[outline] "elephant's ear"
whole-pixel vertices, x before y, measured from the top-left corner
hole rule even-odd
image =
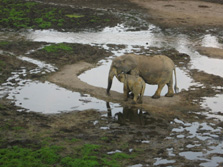
[[[123,67],[124,65],[126,72],[125,70],[126,73],[129,72],[137,67],[137,63],[136,63],[135,59],[130,56],[129,57],[123,60]]]

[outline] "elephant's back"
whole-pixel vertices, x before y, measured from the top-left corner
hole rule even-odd
[[[141,65],[142,63],[142,66],[146,66],[144,67],[150,69],[151,67],[151,70],[165,70],[163,69],[169,70],[173,70],[175,66],[173,61],[168,57],[164,55],[156,55],[152,56],[141,56],[139,59]]]
[[[141,65],[140,67],[139,65],[140,76],[142,76],[145,81],[150,84],[156,84],[162,80],[160,79],[165,80],[165,77],[168,81],[167,75],[169,77],[172,73],[175,67],[174,62],[168,57],[164,55],[155,55],[153,56],[140,56],[139,60]]]

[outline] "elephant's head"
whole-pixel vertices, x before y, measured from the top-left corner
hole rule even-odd
[[[124,56],[117,57],[114,59],[111,65],[109,73],[108,80],[107,93],[109,96],[110,89],[112,85],[112,81],[114,76],[116,76],[116,78],[119,74],[124,73],[131,73],[131,71],[137,67],[136,56],[134,55],[122,55]]]
[[[118,75],[117,78],[120,82],[124,83],[126,79],[126,75],[128,74],[122,73]]]

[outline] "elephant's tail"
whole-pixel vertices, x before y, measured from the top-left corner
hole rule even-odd
[[[177,79],[176,72],[176,68],[174,68],[175,82],[175,86],[174,87],[175,93],[179,93],[179,88],[177,86]]]

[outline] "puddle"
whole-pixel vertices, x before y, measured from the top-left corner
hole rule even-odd
[[[221,94],[219,94],[214,97],[206,97],[202,98],[205,100],[201,103],[201,107],[202,107],[208,110],[208,112],[207,113],[203,113],[212,118],[216,118],[221,120],[222,122],[223,120],[223,95]]]
[[[187,160],[204,162],[206,163],[200,163],[200,166],[208,167],[211,166],[217,166],[218,162],[222,162],[223,158],[221,156],[217,156],[222,154],[223,147],[222,134],[222,128],[220,127],[214,128],[212,124],[205,123],[193,122],[189,123],[189,122],[186,123],[180,120],[176,119],[175,119],[173,123],[174,124],[178,124],[179,127],[177,128],[172,129],[172,133],[169,135],[171,136],[170,140],[175,138],[175,136],[180,140],[182,139],[178,137],[177,136],[183,135],[184,137],[182,140],[188,139],[196,139],[194,140],[193,140],[193,144],[188,144],[186,145],[187,151],[183,151],[179,153],[179,156],[186,158]],[[175,157],[175,154],[173,154],[174,150],[173,148],[172,148],[168,150],[171,155]],[[203,152],[204,148],[203,147],[204,143],[207,148]]]
[[[176,162],[175,160],[169,160],[160,158],[156,158],[155,157],[156,161],[153,165],[155,166],[159,165],[163,165],[172,164]]]
[[[50,64],[44,63],[46,62],[41,61],[31,58],[23,56],[19,56],[21,57],[17,57],[21,60],[26,61],[30,63],[34,64],[38,66],[39,67],[29,72],[32,74],[33,73],[38,73],[42,71],[43,71],[42,74],[54,72],[58,70],[58,68]]]
[[[198,55],[198,56],[193,58],[192,61],[192,68],[195,69],[200,69],[198,70],[203,71],[209,74],[213,74],[219,76],[223,78],[223,67],[222,63],[223,65],[223,60],[221,59],[207,58],[209,57],[203,56]]]
[[[220,44],[216,36],[210,35],[212,34],[206,34],[208,35],[204,35],[201,41],[201,46],[206,47],[223,48],[223,44]]]
[[[125,25],[120,24],[120,25],[110,28],[106,28],[100,32],[89,32],[75,33],[67,32],[69,33],[60,32],[52,30],[42,30],[30,31],[30,33],[23,35],[29,40],[31,40],[41,42],[59,43],[63,42],[70,43],[93,44],[111,44],[120,45],[118,44],[125,45],[131,45],[148,46],[146,45],[153,46],[160,46],[162,41],[159,39],[160,34],[153,33],[153,29],[159,29],[151,24],[149,28],[147,31],[126,31],[127,29],[123,26]]]
[[[17,106],[21,106],[29,111],[41,112],[42,113],[49,114],[65,112],[77,110],[82,110],[93,109],[101,111],[106,111],[106,103],[103,101],[92,97],[86,94],[82,94],[75,92],[70,91],[66,89],[60,87],[56,85],[49,82],[29,81],[28,80],[25,84],[21,84],[21,86],[19,86],[10,91],[8,97],[6,98],[13,100]]]

